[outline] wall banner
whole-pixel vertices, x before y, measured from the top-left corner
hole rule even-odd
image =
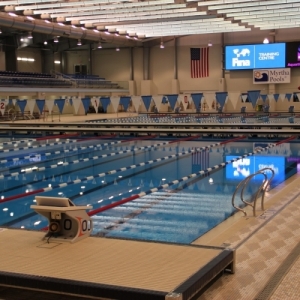
[[[279,69],[254,69],[253,72],[253,83],[256,84],[273,84],[286,83],[290,83],[291,72],[291,68],[283,68]]]

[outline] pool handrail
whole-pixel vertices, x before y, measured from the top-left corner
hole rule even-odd
[[[253,209],[253,215],[255,218],[256,214],[256,205],[259,194],[262,193],[261,200],[261,209],[264,210],[264,199],[265,193],[267,189],[270,185],[275,175],[275,173],[273,169],[268,167],[260,170],[248,176],[238,184],[233,194],[232,199],[232,206],[236,209],[244,213],[245,217],[247,214],[245,210],[235,205],[235,197],[238,191],[241,189],[240,197],[242,202],[247,206],[251,206]],[[254,196],[254,201],[251,203],[245,200],[244,199],[244,191],[247,185],[251,179],[258,175],[263,175],[264,179],[262,183],[259,187]],[[272,173],[271,177],[268,180],[268,176],[265,173],[265,171],[271,171]]]

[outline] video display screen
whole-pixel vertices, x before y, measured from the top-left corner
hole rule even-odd
[[[290,68],[299,67],[300,67],[300,42],[289,42],[287,43],[286,44],[286,67]]]
[[[285,68],[286,64],[286,43],[274,43],[270,44],[241,45],[225,46],[225,70],[236,70],[257,69],[280,68]]]

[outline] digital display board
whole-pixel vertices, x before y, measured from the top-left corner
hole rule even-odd
[[[286,47],[285,43],[275,43],[271,44],[243,45],[225,46],[225,70],[238,70],[257,69],[280,68],[284,68],[286,65]]]
[[[287,43],[286,44],[286,67],[290,68],[299,67],[300,67],[300,42],[289,42]]]
[[[275,171],[275,175],[272,182],[283,182],[285,179],[285,158],[278,156],[250,156],[245,158],[238,160],[226,166],[226,179],[231,179],[240,181],[244,179],[248,176],[264,168],[271,168]],[[226,161],[231,160],[239,156],[226,156]],[[256,176],[257,178],[261,180],[261,176]]]

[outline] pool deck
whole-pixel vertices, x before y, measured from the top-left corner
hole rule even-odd
[[[300,300],[300,176],[296,175],[266,194],[265,211],[257,212],[257,217],[253,217],[250,209],[247,210],[248,217],[244,217],[242,213],[238,213],[189,245],[170,244],[91,237],[74,244],[52,242],[48,244],[40,240],[45,233],[10,229],[0,230],[0,286],[0,299],[25,299],[26,290],[21,289],[16,298],[11,298],[5,293],[14,282],[21,287],[26,280],[31,294],[27,299],[31,299],[47,287],[57,286],[57,290],[49,299],[67,299],[65,294],[73,295],[83,286],[87,287],[84,299],[88,298],[88,290],[95,292],[89,296],[94,299],[160,299],[189,299],[200,287],[199,278],[203,278],[207,264],[217,263],[227,256],[236,254],[235,274],[226,273],[191,299],[198,300],[233,300],[250,299]],[[64,116],[63,122],[82,121],[109,117],[105,114],[93,114],[86,116],[70,116]],[[223,265],[231,266],[225,258]]]

